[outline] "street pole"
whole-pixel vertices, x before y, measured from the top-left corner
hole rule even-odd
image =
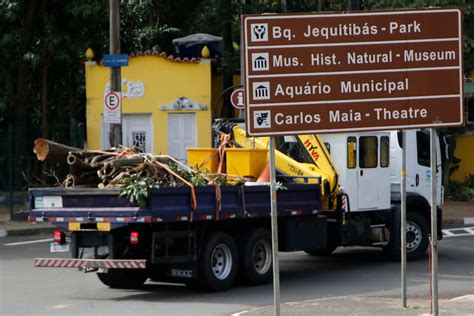
[[[273,277],[274,301],[274,316],[280,316],[280,285],[279,268],[278,245],[278,231],[277,208],[276,176],[275,161],[275,139],[272,135],[269,139],[270,144],[269,148],[270,164],[270,176],[271,218],[272,246]]]
[[[432,315],[439,316],[438,303],[438,254],[437,217],[436,189],[437,168],[436,153],[436,131],[433,127],[430,132],[431,162],[431,286],[432,300],[431,304],[432,310]]]
[[[120,46],[120,4],[119,0],[109,0],[109,18],[110,16],[109,24],[109,28],[110,37],[109,35],[110,54],[120,54],[121,49]],[[111,123],[110,126],[110,139],[109,139],[111,147],[118,147],[122,142],[122,127],[121,123],[115,124]],[[110,91],[121,92],[121,67],[111,67],[110,74]]]
[[[406,136],[406,132],[404,129],[402,132],[402,156],[401,179],[401,184],[400,188],[401,190],[401,205],[400,234],[401,238],[400,242],[401,256],[401,287],[402,305],[405,309],[407,306],[407,279],[406,275],[407,271],[406,248],[406,153],[407,147]]]
[[[9,197],[10,219],[11,220],[15,219],[14,218],[14,193],[13,172],[14,165],[13,162],[13,128],[11,124],[9,124],[8,129],[8,181]]]
[[[244,57],[243,50],[241,50],[240,59],[240,84],[243,88],[244,82]],[[242,7],[241,14],[242,12],[241,19],[241,25],[243,25],[243,14],[245,14],[246,2],[245,0],[241,0],[241,9]],[[245,114],[244,110],[239,110],[239,117],[244,119],[245,115]],[[243,32],[240,32],[240,40],[241,46],[243,42],[244,44],[244,37]],[[242,26],[241,29],[243,29]],[[245,100],[245,95],[244,98]]]

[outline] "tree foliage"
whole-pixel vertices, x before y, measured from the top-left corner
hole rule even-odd
[[[99,60],[108,50],[109,17],[108,16],[108,0],[0,0],[0,123],[0,188],[6,188],[6,163],[7,146],[6,135],[8,126],[13,126],[14,133],[16,188],[25,186],[21,171],[29,178],[40,173],[31,152],[32,139],[41,136],[46,136],[56,141],[76,146],[81,145],[79,141],[84,138],[85,111],[84,52],[91,47]],[[128,53],[150,49],[174,53],[171,39],[199,32],[208,33],[224,37],[224,48],[222,70],[226,87],[232,84],[232,75],[240,70],[240,14],[282,12],[282,7],[278,0],[216,0],[122,0],[120,4],[121,20],[122,52]],[[474,69],[474,4],[469,0],[365,0],[360,2],[363,10],[402,8],[417,8],[431,6],[451,6],[464,8],[464,57],[466,73]],[[287,11],[292,12],[316,11],[323,2],[326,11],[347,11],[347,1],[287,0]]]

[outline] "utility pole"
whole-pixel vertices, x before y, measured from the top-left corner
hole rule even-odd
[[[407,269],[406,246],[406,210],[407,212],[406,203],[406,162],[407,142],[407,138],[406,131],[402,129],[402,163],[400,183],[401,195],[400,199],[401,201],[400,232],[401,240],[400,239],[401,262],[401,289],[402,305],[405,309],[407,306]]]
[[[437,191],[437,163],[436,146],[437,142],[436,133],[436,129],[431,128],[430,133],[430,143],[431,155],[430,154],[431,163],[430,161],[431,175],[431,244],[430,250],[431,256],[430,268],[431,274],[430,278],[431,306],[431,314],[435,316],[439,316],[438,295],[438,238],[437,231],[438,233],[437,220],[437,199],[436,195]]]
[[[120,4],[119,0],[109,0],[109,31],[110,35],[109,36],[110,54],[120,54],[121,49],[120,46]],[[110,135],[109,142],[112,147],[118,147],[122,142],[122,126],[121,122],[117,124],[110,124]],[[121,67],[111,67],[110,74],[110,91],[121,92]]]

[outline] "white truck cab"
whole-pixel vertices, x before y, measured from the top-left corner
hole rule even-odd
[[[402,149],[401,145],[402,141],[401,133],[396,131],[383,131],[381,132],[372,132],[320,135],[330,151],[333,160],[340,174],[340,185],[349,197],[351,212],[357,212],[374,210],[389,209],[392,202],[392,193],[400,193],[400,184]],[[430,139],[430,130],[408,130],[407,135],[407,193],[420,195],[429,203],[431,199]],[[437,186],[437,206],[441,205],[443,200],[443,190],[441,184],[441,162],[439,142],[436,135],[436,159],[438,167],[436,186]]]

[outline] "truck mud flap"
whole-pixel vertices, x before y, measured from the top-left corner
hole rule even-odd
[[[93,268],[116,269],[146,269],[146,260],[120,259],[122,260],[106,259],[69,259],[47,258],[34,258],[34,267],[57,268]]]

